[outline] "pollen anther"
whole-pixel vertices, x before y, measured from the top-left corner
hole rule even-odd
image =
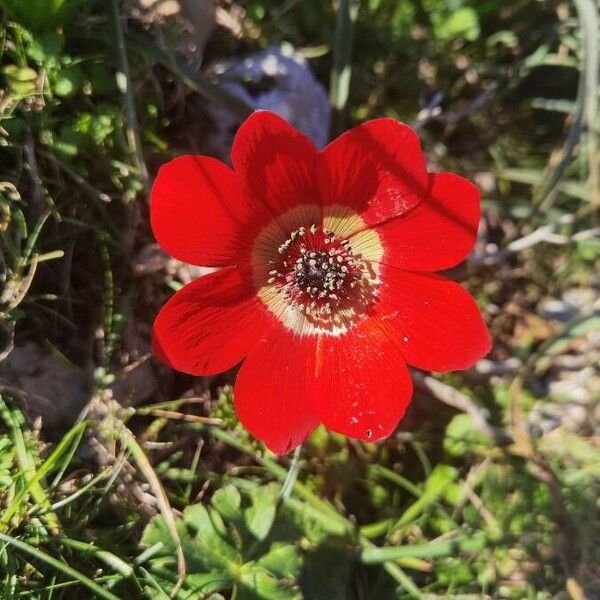
[[[332,231],[312,224],[308,229],[301,227],[291,232],[286,240],[277,247],[280,260],[269,261],[271,268],[268,273],[267,283],[274,286],[276,292],[282,296],[289,305],[300,312],[315,325],[322,327],[342,327],[348,319],[355,318],[368,302],[368,292],[372,286],[368,265],[359,254],[355,253],[349,240],[339,240]]]

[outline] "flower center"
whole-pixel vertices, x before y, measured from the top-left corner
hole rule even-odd
[[[313,297],[322,296],[329,293],[333,299],[333,292],[340,289],[349,273],[349,265],[354,266],[353,258],[339,254],[332,255],[322,251],[305,251],[303,255],[297,258],[294,266],[295,284],[301,288],[305,288],[308,294]]]
[[[383,246],[378,232],[366,224],[359,214],[342,204],[322,205],[306,203],[298,205],[279,215],[269,223],[257,234],[252,247],[251,260],[253,281],[259,299],[277,320],[298,335],[343,335],[367,315],[379,292],[380,282],[380,265],[383,254]]]
[[[333,232],[313,224],[309,228],[301,227],[293,231],[289,236],[278,248],[278,258],[269,261],[268,284],[274,285],[277,292],[291,305],[302,312],[313,324],[322,327],[340,326],[351,317],[355,317],[368,302],[370,295],[366,293],[364,283],[370,279],[369,266],[359,255],[355,254],[349,241],[345,239],[339,239]]]

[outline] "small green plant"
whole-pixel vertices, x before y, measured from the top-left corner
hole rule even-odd
[[[235,590],[236,598],[269,598],[285,600],[298,599],[300,595],[297,580],[300,570],[300,559],[293,535],[286,539],[277,530],[281,523],[275,523],[278,500],[279,486],[275,484],[260,485],[243,494],[231,483],[216,491],[209,506],[198,504],[187,507],[178,523],[178,528],[185,554],[188,572],[183,585],[184,593],[199,595]],[[172,587],[172,582],[162,579],[171,572],[171,580],[175,573],[173,569],[174,548],[166,531],[163,518],[159,516],[146,527],[141,544],[153,550],[154,557],[150,560],[150,569],[167,591]]]

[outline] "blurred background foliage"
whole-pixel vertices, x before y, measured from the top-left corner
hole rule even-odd
[[[600,163],[598,155],[598,6],[591,0],[362,0],[148,1],[0,0],[0,598],[242,598],[330,600],[392,598],[600,599],[599,409],[600,303]],[[147,221],[148,188],[159,164],[181,152],[206,152],[225,158],[234,126],[250,109],[224,82],[216,66],[285,42],[301,54],[332,99],[332,131],[384,114],[412,123],[420,133],[431,170],[452,169],[477,182],[483,194],[481,237],[471,258],[448,274],[469,287],[480,303],[495,339],[493,353],[469,372],[438,377],[415,372],[416,394],[408,415],[392,438],[380,444],[362,444],[318,429],[297,456],[276,460],[240,428],[232,408],[231,374],[199,380],[169,372],[150,356],[150,327],[156,311],[173,290],[205,272],[165,257],[153,244]],[[268,77],[248,87],[253,97],[275,85]]]

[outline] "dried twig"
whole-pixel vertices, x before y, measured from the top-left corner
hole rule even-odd
[[[187,422],[208,424],[209,425],[222,425],[223,421],[218,418],[213,418],[167,410],[153,409],[148,411],[138,410],[138,414],[149,414],[158,418],[163,418],[173,420],[178,420]]]
[[[555,231],[561,227],[575,223],[578,219],[591,211],[591,204],[577,214],[565,214],[553,221],[539,227],[532,232],[514,240],[503,248],[490,253],[472,257],[471,261],[477,264],[491,265],[503,262],[507,257],[511,255],[532,247],[540,243],[548,243],[558,245],[564,245],[569,243],[576,242],[600,236],[600,227],[596,227],[581,231],[568,235],[556,234]]]

